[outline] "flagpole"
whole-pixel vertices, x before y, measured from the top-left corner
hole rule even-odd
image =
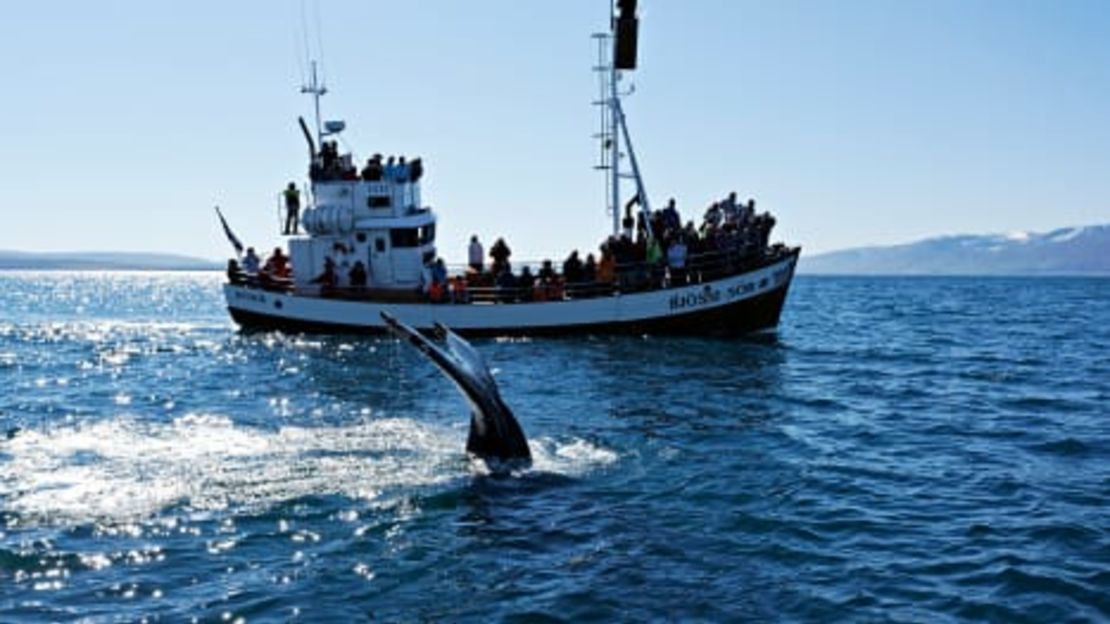
[[[242,242],[235,236],[223,215],[218,205],[214,207],[223,228],[225,234],[229,242],[235,250],[237,260],[241,260],[244,248]]]

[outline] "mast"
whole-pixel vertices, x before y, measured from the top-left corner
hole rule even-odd
[[[622,107],[620,100],[617,99],[614,106],[615,116],[618,120],[628,154],[629,159],[632,170],[632,176],[636,184],[638,197],[641,208],[641,212],[646,217],[651,213],[650,204],[642,178]],[[649,238],[651,234],[649,228],[648,233]]]
[[[605,172],[605,198],[607,211],[612,217],[612,232],[615,237],[620,231],[621,214],[619,202],[619,187],[616,182],[616,164],[619,159],[619,149],[615,137],[615,120],[611,103],[613,96],[610,86],[614,81],[614,72],[610,58],[612,37],[610,33],[595,33],[591,36],[598,42],[598,62],[594,69],[599,79],[599,97],[592,103],[600,109],[599,132],[592,136],[600,141],[599,163],[593,168]]]
[[[607,206],[613,217],[613,236],[619,235],[621,230],[621,179],[628,178],[634,179],[640,211],[646,218],[650,211],[650,205],[632,145],[629,131],[621,103],[621,94],[618,87],[624,69],[630,71],[636,68],[638,21],[636,14],[636,0],[613,0],[610,5],[610,32],[595,34],[599,47],[599,62],[595,69],[599,75],[601,97],[595,104],[602,107],[601,130],[596,136],[602,142],[601,161],[596,168],[607,172]],[[621,167],[621,143],[623,139],[632,172],[624,173]]]
[[[301,87],[301,94],[312,94],[314,102],[315,125],[318,145],[323,145],[324,132],[320,110],[320,98],[327,93],[327,89],[325,85],[319,81],[317,71],[317,63],[315,60],[311,62],[311,69],[309,81]]]
[[[619,97],[617,84],[619,77],[615,59],[610,59],[609,68],[609,105],[611,118],[610,125],[610,160],[612,164],[611,175],[611,196],[614,230],[614,236],[618,235],[620,231],[621,214],[620,191],[620,142],[617,134],[618,120],[618,114],[616,104]],[[616,24],[615,5],[611,4],[610,26],[612,31]]]

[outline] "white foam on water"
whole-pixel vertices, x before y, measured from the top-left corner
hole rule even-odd
[[[557,441],[546,437],[530,441],[530,449],[533,455],[533,470],[575,477],[580,477],[595,469],[615,463],[618,458],[617,453],[582,439],[574,439],[567,441]]]
[[[2,445],[8,461],[0,461],[0,500],[5,511],[50,522],[123,521],[147,517],[173,505],[185,504],[194,510],[215,510],[231,507],[264,507],[302,496],[336,494],[371,500],[388,488],[430,485],[465,476],[465,463],[460,461],[461,442],[452,432],[434,429],[406,419],[380,419],[343,427],[286,427],[270,430],[235,425],[226,417],[193,414],[159,425],[124,418],[48,429],[23,431]]]
[[[238,425],[222,415],[192,414],[161,424],[126,418],[23,431],[0,446],[0,508],[17,516],[20,524],[39,523],[129,522],[149,517],[178,504],[195,513],[228,509],[262,509],[307,495],[338,495],[373,501],[396,489],[433,486],[469,478],[480,471],[466,461],[464,429],[437,428],[404,418],[378,418],[343,427],[284,427],[274,430]],[[616,461],[618,454],[581,439],[560,441],[544,438],[532,440],[533,470],[576,477]]]

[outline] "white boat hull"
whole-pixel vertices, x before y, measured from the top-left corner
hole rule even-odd
[[[380,314],[383,309],[410,326],[428,330],[439,322],[464,335],[533,335],[581,333],[740,334],[775,327],[799,256],[795,252],[765,267],[705,283],[644,292],[559,301],[502,304],[494,303],[451,304],[403,303],[339,299],[267,291],[252,287],[228,284],[224,288],[230,314],[245,329],[278,330],[294,332],[353,333],[382,333],[387,330]]]

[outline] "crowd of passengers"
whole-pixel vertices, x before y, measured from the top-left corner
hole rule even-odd
[[[280,247],[275,247],[272,254],[263,262],[253,247],[249,247],[241,260],[229,259],[227,267],[227,275],[229,282],[233,284],[258,286],[269,289],[288,289],[292,287],[292,267],[288,256],[283,253]]]
[[[257,254],[254,248],[250,246],[241,261],[234,259],[228,260],[227,275],[230,283],[256,286],[273,290],[289,290],[293,288],[292,266],[288,257],[277,246],[264,263]],[[332,255],[325,256],[323,271],[310,282],[320,286],[322,293],[328,294],[338,292],[340,288],[340,274],[341,268],[334,259],[333,254],[345,258],[349,255],[350,251],[344,243],[337,243],[333,246]],[[369,285],[369,275],[366,265],[360,260],[356,260],[346,271],[346,285],[352,290],[366,289]]]
[[[544,260],[537,270],[526,264],[516,273],[510,263],[511,249],[501,237],[489,249],[489,266],[485,264],[484,249],[477,236],[472,236],[468,250],[468,267],[465,275],[450,276],[441,258],[428,267],[423,280],[423,293],[434,303],[467,303],[480,294],[486,299],[504,303],[561,300],[568,297],[580,298],[610,294],[615,291],[632,292],[677,286],[717,279],[739,272],[769,252],[769,236],[776,220],[768,213],[756,214],[754,199],[742,204],[737,202],[735,192],[706,209],[700,228],[691,221],[684,224],[672,198],[664,209],[652,211],[646,219],[643,212],[633,219],[632,208],[639,202],[635,198],[626,205],[621,235],[609,237],[600,247],[598,256],[590,253],[583,259],[576,249],[563,261],[561,273],[551,260]]]
[[[501,303],[554,301],[611,294],[615,291],[634,292],[704,282],[737,273],[769,253],[769,237],[776,220],[768,213],[756,214],[754,200],[739,205],[734,193],[707,208],[700,227],[689,221],[684,224],[672,198],[664,209],[652,211],[646,219],[643,212],[633,218],[634,199],[626,205],[622,233],[601,243],[598,255],[590,253],[584,258],[574,249],[557,271],[552,260],[544,260],[538,268],[525,265],[515,272],[510,260],[512,251],[503,238],[498,238],[486,254],[478,236],[472,235],[467,252],[468,264],[465,274],[450,275],[442,257],[425,267],[419,291],[432,303],[468,303],[477,298]],[[256,285],[266,288],[287,289],[292,287],[290,259],[277,247],[263,264],[252,246],[240,262],[229,260],[228,277],[232,283]],[[337,242],[332,254],[325,257],[323,271],[311,281],[325,294],[362,292],[370,285],[367,267],[360,259],[340,267],[332,256],[347,258],[350,250]],[[345,287],[340,289],[340,271],[346,272]]]
[[[356,167],[351,154],[340,154],[337,141],[324,141],[318,155],[311,165],[309,173],[312,182],[327,181],[352,181],[361,180],[373,182],[391,181],[403,183],[419,181],[424,173],[422,160],[417,158],[407,162],[405,156],[383,158],[382,154],[375,154],[369,159],[361,170]]]

